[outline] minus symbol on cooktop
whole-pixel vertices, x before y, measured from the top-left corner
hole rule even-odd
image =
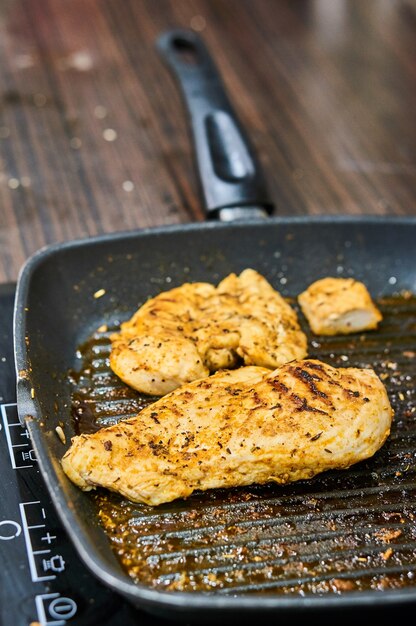
[[[27,526],[27,528],[31,530],[32,529],[43,528],[46,526],[43,524],[39,524],[41,525],[37,525]]]

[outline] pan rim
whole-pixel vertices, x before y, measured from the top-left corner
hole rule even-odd
[[[143,236],[206,229],[225,229],[243,227],[250,225],[275,224],[282,224],[287,225],[294,224],[317,223],[328,224],[332,223],[343,224],[373,224],[391,223],[403,225],[414,225],[416,221],[416,216],[377,215],[369,214],[354,215],[344,214],[331,215],[325,214],[317,214],[315,215],[283,216],[274,216],[263,219],[259,218],[247,220],[238,220],[230,222],[222,222],[214,220],[196,222],[172,224],[165,224],[101,234],[77,238],[66,241],[52,243],[41,247],[29,256],[22,265],[17,281],[17,285],[28,264],[42,259],[46,255],[53,254],[59,250],[69,249],[75,246],[84,245],[92,245],[103,242],[134,238],[139,235]]]
[[[37,404],[30,396],[26,381],[18,378],[18,393],[22,398],[22,414],[35,416],[26,422],[31,436],[43,478],[47,484],[49,493],[54,493],[53,503],[64,526],[83,562],[93,574],[109,587],[138,605],[166,609],[173,609],[189,612],[196,609],[211,612],[240,609],[249,610],[295,610],[341,608],[353,607],[357,604],[361,607],[380,605],[386,606],[401,602],[415,602],[416,588],[407,588],[350,592],[344,595],[309,595],[304,597],[297,595],[268,597],[259,595],[237,597],[198,592],[164,592],[129,580],[127,576],[109,569],[96,551],[92,550],[92,541],[83,533],[77,536],[78,523],[69,508],[51,459],[38,422],[41,417]],[[102,235],[45,246],[28,258],[21,271],[17,283],[14,316],[14,333],[16,368],[17,374],[27,361],[27,349],[24,339],[26,332],[24,318],[20,318],[18,305],[26,302],[32,273],[47,257],[75,246],[90,246],[104,242],[179,232],[191,232],[198,230],[230,228],[230,224],[215,222],[204,222],[178,225],[168,225]],[[233,228],[245,228],[249,225],[289,225],[310,223],[335,224],[393,224],[415,227],[416,217],[376,216],[321,216],[276,217],[265,220],[251,220],[231,223]]]

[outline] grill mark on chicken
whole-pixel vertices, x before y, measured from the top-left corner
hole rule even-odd
[[[289,391],[288,387],[283,383],[279,380],[271,379],[270,381],[269,379],[269,384],[277,391],[281,392],[283,394],[287,394]]]
[[[309,405],[306,398],[300,396],[290,391],[286,385],[280,381],[276,380],[271,380],[270,383],[276,391],[280,392],[282,396],[286,396],[293,400],[295,406],[294,411],[318,412],[327,415],[327,412],[315,407]],[[310,385],[309,382],[312,378],[307,371],[301,368],[288,366],[288,369],[292,375],[306,385],[309,391],[315,395],[326,399],[328,398],[327,394],[316,389],[315,385]],[[302,376],[301,372],[305,372]]]
[[[299,411],[314,412],[319,413],[324,415],[328,415],[328,412],[309,405],[306,398],[302,398],[297,395],[292,393],[291,397],[294,401],[296,405],[297,406],[296,411],[301,412]]]
[[[328,398],[328,395],[318,389],[315,383],[315,379],[322,380],[312,375],[306,370],[299,367],[296,367],[291,370],[294,376],[307,385],[307,386],[312,393],[321,397],[322,398]]]

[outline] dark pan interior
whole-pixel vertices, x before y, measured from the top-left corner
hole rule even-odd
[[[18,374],[18,404],[20,419],[27,420],[42,471],[58,511],[83,560],[98,577],[139,606],[170,616],[202,617],[234,616],[243,610],[296,612],[372,606],[382,602],[389,606],[416,601],[416,585],[412,583],[380,593],[370,589],[344,594],[303,596],[297,592],[285,594],[245,594],[243,585],[240,593],[189,593],[159,590],[144,582],[134,583],[122,570],[98,521],[96,506],[91,495],[80,492],[62,473],[59,462],[66,448],[55,434],[56,425],[63,423],[68,445],[73,429],[70,417],[71,391],[67,372],[80,366],[76,349],[102,324],[114,325],[127,318],[148,297],[187,281],[207,280],[216,283],[227,274],[251,267],[258,270],[284,295],[293,297],[318,278],[326,276],[352,276],[365,282],[373,296],[377,298],[405,291],[416,293],[416,219],[341,218],[271,219],[265,222],[250,222],[228,225],[209,223],[130,233],[55,246],[36,255],[26,265],[19,280],[15,312],[16,365]],[[286,512],[288,521],[306,512],[302,488],[290,487],[291,503]],[[166,512],[165,523],[174,531],[184,524],[183,512],[194,504],[192,500]],[[342,505],[353,510],[362,495],[357,489]],[[265,502],[276,495],[271,487],[258,497]],[[345,472],[345,487],[353,485],[353,470]],[[406,440],[411,460],[414,465],[414,446]],[[412,476],[406,483],[410,505]],[[409,563],[409,572],[415,570],[415,559]],[[268,515],[274,516],[276,503],[270,509]],[[402,346],[409,353],[416,346]],[[373,488],[377,490],[378,481],[373,476]],[[415,547],[413,536],[406,539]],[[391,331],[400,333],[400,324]],[[278,516],[283,513],[280,502]]]

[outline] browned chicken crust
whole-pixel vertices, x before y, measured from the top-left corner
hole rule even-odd
[[[352,278],[326,277],[313,283],[303,292],[298,297],[298,301],[304,314],[307,319],[312,330],[316,334],[326,335],[347,334],[376,328],[382,319],[382,314],[373,302],[367,288],[363,283]]]
[[[282,484],[311,477],[326,470],[346,468],[373,455],[383,444],[389,435],[393,413],[384,385],[372,369],[335,368],[316,360],[299,360],[284,365],[271,372],[264,368],[249,366],[232,371],[219,372],[208,378],[184,385],[141,411],[137,416],[93,434],[76,436],[62,460],[63,469],[70,479],[84,491],[100,486],[118,492],[133,501],[156,505],[189,496],[193,491],[274,481]]]
[[[305,357],[307,353],[307,340],[298,323],[296,312],[262,275],[252,269],[246,269],[238,276],[233,273],[222,280],[217,287],[208,283],[187,283],[168,291],[163,292],[146,302],[129,320],[121,325],[121,331],[112,335],[112,348],[110,356],[110,367],[128,385],[146,394],[163,395],[185,383],[204,377],[217,370],[234,368],[240,365],[256,365],[273,369],[288,361]]]

